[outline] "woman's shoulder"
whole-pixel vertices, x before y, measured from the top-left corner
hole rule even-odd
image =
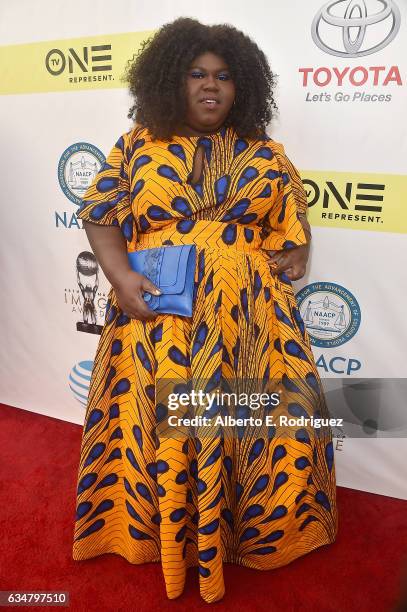
[[[115,147],[121,149],[122,153],[129,159],[133,156],[134,153],[139,149],[147,142],[151,140],[151,137],[147,129],[142,126],[136,123],[132,128],[121,134],[117,140]]]
[[[265,133],[263,142],[265,146],[267,146],[271,149],[273,153],[280,154],[284,154],[285,152],[283,144],[280,142],[275,140],[270,136],[266,133]]]
[[[267,132],[263,132],[255,137],[239,137],[235,131],[235,136],[239,141],[243,141],[241,145],[242,151],[249,143],[251,146],[251,150],[258,149],[256,156],[259,156],[261,151],[261,156],[269,156],[270,160],[273,156],[284,155],[285,153],[284,147],[282,143],[273,139]]]
[[[149,130],[145,127],[140,124],[135,124],[132,128],[127,131],[127,137],[129,142],[134,143],[141,140],[146,141],[151,141],[151,136]]]

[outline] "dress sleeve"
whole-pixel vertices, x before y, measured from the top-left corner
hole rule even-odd
[[[101,225],[120,227],[123,235],[129,243],[135,239],[136,233],[135,219],[132,213],[130,197],[130,186],[128,170],[127,147],[127,134],[123,134],[117,141],[111,150],[102,166],[85,193],[76,216],[83,220]]]
[[[306,193],[300,175],[295,167],[286,155],[282,144],[271,140],[272,150],[278,166],[277,197],[263,224],[261,248],[267,250],[282,250],[310,243],[311,238],[311,229],[307,219],[307,211],[308,207]]]

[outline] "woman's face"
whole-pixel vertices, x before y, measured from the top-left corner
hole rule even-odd
[[[204,135],[218,130],[223,124],[227,117],[235,99],[235,86],[231,78],[228,67],[223,58],[210,52],[206,52],[194,59],[186,75],[186,113],[183,128],[187,135]]]

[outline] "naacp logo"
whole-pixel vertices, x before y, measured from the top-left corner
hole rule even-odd
[[[60,186],[64,193],[71,201],[79,206],[86,191],[89,186],[105,161],[105,157],[101,151],[95,146],[85,142],[80,142],[72,145],[65,150],[60,159],[58,165],[58,178]]]
[[[315,346],[329,348],[340,346],[350,340],[356,333],[360,325],[361,317],[360,307],[355,297],[349,290],[335,283],[319,282],[305,286],[296,296],[299,309],[310,338],[311,344]]]
[[[344,0],[338,0],[325,4],[314,17],[311,29],[312,39],[320,49],[329,54],[340,57],[355,58],[372,54],[386,47],[395,37],[399,31],[401,20],[399,7],[391,0]]]

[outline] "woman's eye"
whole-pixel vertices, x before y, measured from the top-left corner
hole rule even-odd
[[[190,77],[196,79],[201,79],[205,77],[205,73],[198,71],[194,71],[190,73]],[[217,78],[223,81],[230,80],[231,76],[227,73],[219,73]]]

